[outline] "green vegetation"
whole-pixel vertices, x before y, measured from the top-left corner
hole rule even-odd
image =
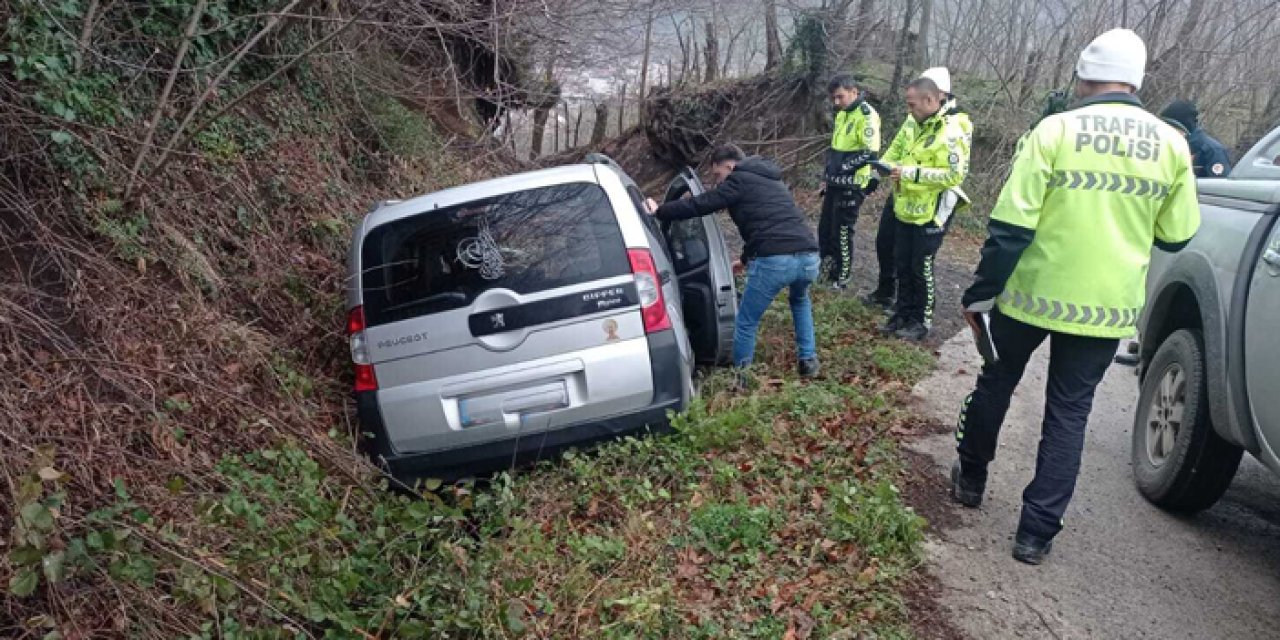
[[[25,480],[11,561],[19,570],[9,585],[11,595],[29,595],[38,584],[101,575],[128,592],[172,600],[207,617],[193,638],[295,638],[304,631],[328,637],[434,637],[773,638],[803,628],[822,638],[837,633],[909,637],[906,609],[896,587],[919,564],[923,520],[903,505],[895,484],[901,473],[887,430],[905,417],[893,401],[923,371],[928,355],[917,347],[870,338],[876,317],[848,298],[817,298],[817,321],[829,347],[822,353],[830,376],[807,384],[788,376],[764,379],[758,394],[732,395],[723,371],[705,380],[703,396],[674,421],[673,435],[629,439],[495,478],[484,486],[429,487],[418,497],[352,485],[343,475],[326,470],[297,443],[226,457],[216,467],[216,488],[194,495],[199,528],[181,530],[141,507],[117,479],[114,503],[69,528],[55,515],[66,491],[48,456]],[[791,370],[789,320],[777,305],[765,319],[762,373]],[[277,357],[272,363],[288,394],[311,394],[310,382]],[[159,621],[138,619],[126,635],[162,634]],[[181,396],[162,403],[168,414],[188,414],[192,405]],[[175,495],[196,491],[179,475],[165,485]]]

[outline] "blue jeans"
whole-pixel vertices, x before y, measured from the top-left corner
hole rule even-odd
[[[762,317],[770,304],[784,288],[789,288],[789,299],[796,337],[798,357],[802,360],[816,358],[816,344],[809,288],[818,275],[820,262],[818,253],[812,252],[752,258],[748,266],[745,290],[737,312],[733,358],[737,367],[747,367],[753,362],[756,340],[756,334]]]

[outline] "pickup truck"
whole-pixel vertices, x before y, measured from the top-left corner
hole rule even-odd
[[[1280,473],[1280,313],[1280,127],[1263,138],[1225,178],[1200,179],[1197,186],[1203,224],[1193,240],[1178,253],[1154,252],[1147,280],[1147,304],[1140,319],[1139,373],[1141,388],[1132,437],[1132,461],[1137,487],[1149,501],[1170,511],[1192,513],[1211,507],[1229,487],[1245,450],[1275,473]]]

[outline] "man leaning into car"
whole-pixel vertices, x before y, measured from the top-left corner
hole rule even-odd
[[[745,242],[742,261],[747,267],[746,285],[737,315],[733,356],[735,366],[739,369],[739,386],[744,384],[743,371],[753,362],[757,331],[765,309],[783,289],[788,289],[796,338],[799,374],[803,377],[815,377],[819,370],[809,288],[818,275],[819,265],[818,244],[790,190],[783,182],[780,168],[772,161],[758,156],[746,157],[736,145],[724,144],[713,149],[710,159],[714,188],[698,196],[669,202],[659,206],[651,199],[646,202],[649,212],[662,220],[676,220],[704,216],[726,208]]]

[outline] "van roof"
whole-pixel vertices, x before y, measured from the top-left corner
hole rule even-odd
[[[434,192],[402,201],[384,204],[375,209],[365,217],[364,232],[390,222],[438,208],[444,208],[497,195],[542,187],[578,182],[599,183],[596,164],[575,164],[527,172],[471,183]]]

